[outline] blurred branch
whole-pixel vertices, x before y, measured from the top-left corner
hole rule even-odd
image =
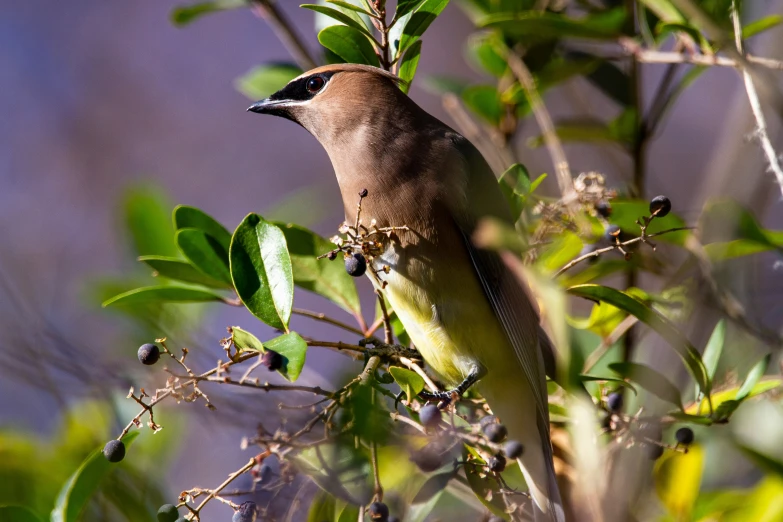
[[[280,41],[288,50],[294,59],[300,67],[305,70],[309,70],[317,67],[317,62],[312,56],[300,36],[293,27],[288,19],[278,8],[274,0],[252,0],[253,4],[253,11],[258,17],[263,19],[270,25]]]
[[[315,312],[304,309],[293,308],[292,313],[310,318],[336,326],[345,330],[356,334],[364,338],[365,332],[340,321],[332,318],[323,313]]]
[[[715,55],[692,54],[680,52],[668,52],[645,49],[636,42],[628,38],[619,40],[622,45],[638,62],[656,64],[674,64],[678,63],[702,66],[717,66],[735,68],[740,66],[736,59]],[[783,61],[749,55],[746,55],[747,61],[770,69],[779,70],[783,70]]]
[[[568,162],[561,143],[557,135],[552,119],[537,90],[534,78],[522,59],[510,50],[506,56],[509,66],[523,88],[528,99],[532,110],[542,132],[543,138],[555,167],[559,187],[565,204],[569,206],[576,198],[573,182]]]
[[[774,174],[783,194],[783,169],[781,167],[778,155],[771,143],[768,134],[766,121],[755,85],[750,73],[746,67],[743,65],[739,67],[743,78],[750,105],[757,124],[755,132],[760,142],[769,163],[769,168]],[[742,31],[737,4],[737,0],[732,0],[731,14],[735,35],[735,43],[738,53],[744,56],[744,52],[742,38]]]

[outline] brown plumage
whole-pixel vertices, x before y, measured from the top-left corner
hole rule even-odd
[[[315,136],[328,152],[341,190],[347,218],[353,218],[359,191],[366,188],[369,193],[362,206],[363,217],[376,220],[379,226],[408,226],[412,231],[400,233],[399,242],[392,242],[377,263],[390,266],[385,294],[425,361],[446,383],[455,386],[475,371],[482,377],[476,385],[514,438],[526,447],[520,462],[534,501],[535,521],[563,521],[564,517],[553,469],[542,346],[550,346],[539,326],[538,314],[526,291],[495,253],[476,249],[470,239],[480,218],[490,216],[511,223],[511,214],[488,164],[467,139],[424,111],[399,89],[399,80],[389,73],[367,66],[346,64],[325,66],[307,72],[274,95],[252,106],[249,110],[281,116],[297,122]]]

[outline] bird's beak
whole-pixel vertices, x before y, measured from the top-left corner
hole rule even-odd
[[[250,106],[247,111],[263,114],[274,114],[286,106],[287,100],[273,100],[270,98],[266,98],[255,103]]]

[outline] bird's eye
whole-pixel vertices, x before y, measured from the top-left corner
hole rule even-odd
[[[315,76],[307,80],[306,87],[307,91],[311,93],[316,93],[323,88],[325,82],[323,78],[319,76]]]

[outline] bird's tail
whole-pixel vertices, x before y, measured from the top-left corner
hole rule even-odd
[[[518,377],[513,381],[498,379],[485,379],[479,382],[478,386],[495,414],[508,430],[508,438],[521,442],[524,447],[523,455],[517,460],[528,485],[532,501],[535,522],[565,522],[565,515],[555,473],[549,433],[548,420],[544,419],[537,413],[525,381]],[[510,381],[514,383],[513,390],[509,385]]]

